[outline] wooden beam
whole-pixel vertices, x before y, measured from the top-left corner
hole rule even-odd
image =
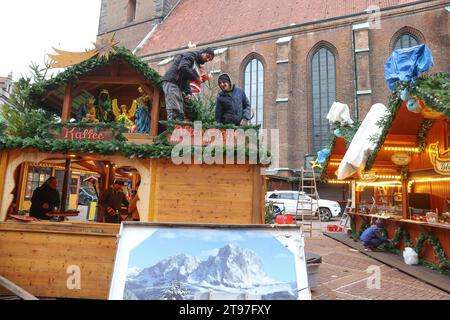
[[[383,145],[383,146],[392,145],[411,146],[415,146],[417,143],[417,135],[396,134],[388,134]]]
[[[139,76],[113,76],[115,77],[107,76],[87,76],[85,77],[80,77],[78,81],[78,83],[103,83],[104,85],[111,84],[131,84],[136,85],[142,82],[143,78]]]
[[[65,94],[64,99],[62,112],[61,119],[62,123],[70,121],[72,105],[72,86],[69,82],[66,87],[65,90]]]
[[[95,172],[100,173],[102,173],[102,169],[99,169],[98,167],[88,163],[85,161],[79,161],[78,164],[83,167]]]
[[[62,188],[61,201],[60,208],[61,212],[65,212],[67,208],[66,206],[66,202],[68,198],[68,193],[71,177],[70,164],[71,166],[71,159],[68,157],[65,162],[65,167],[63,184]]]
[[[106,168],[105,164],[101,161],[97,160],[93,160],[96,168],[97,168],[97,172],[99,172],[101,174],[106,174]]]
[[[20,298],[24,300],[40,300],[31,294],[15,284],[4,277],[0,275],[0,285],[13,293]]]
[[[251,223],[254,224],[263,224],[264,222],[265,221],[261,221],[261,214],[262,210],[261,205],[262,205],[260,197],[261,197],[262,191],[261,193],[262,185],[262,177],[260,173],[260,169],[258,166],[254,165],[252,167],[253,175],[253,185],[252,187],[253,191],[252,202]]]
[[[159,159],[150,159],[150,191],[149,204],[148,209],[149,207],[148,221],[145,222],[156,222],[156,220],[158,213],[158,208],[156,204],[156,189],[160,186],[157,186],[157,181],[156,177],[158,168],[158,163]]]
[[[155,87],[153,94],[152,102],[151,119],[151,127],[150,134],[155,137],[158,133],[159,112],[160,102],[159,104],[160,96],[160,90],[156,88]]]
[[[7,181],[6,177],[6,173],[8,161],[8,151],[4,150],[0,151],[0,209],[3,199],[3,195],[6,182]],[[8,214],[9,212],[5,213]]]

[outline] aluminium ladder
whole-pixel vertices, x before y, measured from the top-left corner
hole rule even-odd
[[[317,191],[316,180],[314,169],[308,170],[301,167],[300,174],[300,178],[299,191],[297,201],[295,218],[297,223],[299,217],[301,217],[301,229],[304,234],[309,234],[310,238],[312,237],[313,230],[317,230],[322,231],[320,212],[318,204],[319,196]],[[319,228],[313,228],[318,225],[313,222],[318,222]]]

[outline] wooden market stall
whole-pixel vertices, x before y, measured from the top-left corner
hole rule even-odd
[[[103,299],[107,297],[115,254],[115,243],[120,225],[103,223],[99,208],[96,222],[80,221],[51,222],[45,221],[20,222],[9,219],[9,214],[28,209],[23,204],[27,187],[29,168],[48,166],[52,175],[57,168],[65,173],[62,197],[62,203],[70,203],[70,178],[79,171],[98,176],[100,196],[115,179],[131,180],[133,187],[137,186],[135,177],[139,177],[140,182],[137,191],[140,200],[137,205],[141,222],[175,222],[241,224],[263,224],[264,220],[265,181],[260,173],[263,165],[248,161],[223,164],[175,164],[170,158],[174,146],[167,142],[171,133],[159,123],[165,116],[160,76],[145,63],[124,48],[119,47],[108,57],[93,57],[69,68],[55,77],[32,87],[32,97],[40,107],[55,111],[61,116],[62,122],[43,128],[39,136],[24,139],[0,136],[0,274],[17,284],[35,296]],[[83,114],[85,121],[68,123],[70,119],[78,118],[85,103],[107,91],[111,99],[117,99],[119,105],[131,106],[137,97],[139,87],[144,88],[145,94],[150,98],[151,120],[150,133],[123,132],[123,128],[114,123],[91,121],[97,114]],[[81,274],[81,287],[68,284],[77,274]]]
[[[406,246],[411,246],[418,252],[420,259],[440,270],[449,270],[450,263],[447,259],[450,255],[450,140],[449,105],[441,90],[449,87],[450,77],[447,73],[420,78],[416,83],[408,85],[408,90],[413,93],[420,106],[420,112],[412,112],[407,109],[406,101],[401,100],[401,92],[406,87],[401,87],[393,93],[388,114],[382,121],[383,130],[374,151],[370,155],[363,170],[351,177],[355,201],[355,210],[352,214],[353,220],[353,233],[355,237],[373,222],[380,219],[384,221],[388,237],[392,240],[397,249],[402,249]],[[333,179],[334,170],[328,169],[326,173],[328,179]]]

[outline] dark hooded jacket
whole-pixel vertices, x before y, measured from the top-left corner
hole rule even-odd
[[[171,66],[167,71],[162,79],[163,81],[167,81],[175,84],[179,87],[181,91],[187,94],[191,94],[190,82],[198,79],[200,75],[199,72],[199,68],[202,62],[201,59],[201,55],[203,51],[198,51],[194,52],[186,52],[177,56]]]
[[[228,124],[240,125],[241,120],[245,119],[250,121],[251,117],[251,107],[248,99],[244,91],[240,88],[232,84],[231,77],[227,74],[223,74],[219,77],[224,77],[224,76],[228,78],[232,89],[231,92],[225,92],[223,91],[219,92],[216,102],[215,119],[217,123]]]
[[[44,184],[34,190],[31,201],[31,206],[29,212],[32,217],[43,220],[47,220],[51,219],[46,215],[47,212],[51,212],[54,207],[59,207],[60,203],[60,198],[59,191],[51,188],[48,184]],[[46,203],[50,206],[46,209],[42,208],[42,204]]]

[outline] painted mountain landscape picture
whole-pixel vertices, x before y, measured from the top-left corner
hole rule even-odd
[[[284,299],[297,299],[297,278],[295,268],[295,256],[268,232],[241,230],[206,230],[184,229],[159,229],[130,252],[123,300],[180,300],[213,299],[260,299],[265,300]]]

